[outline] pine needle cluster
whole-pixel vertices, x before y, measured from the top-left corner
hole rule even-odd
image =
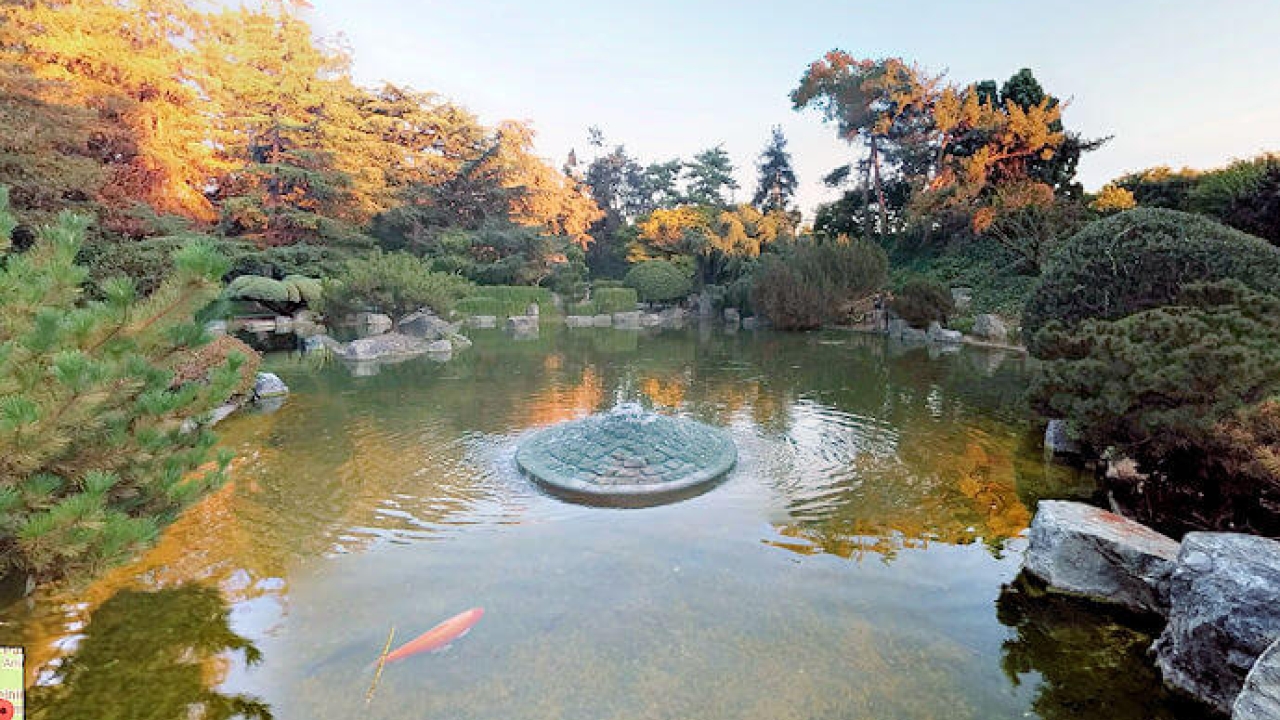
[[[198,382],[176,382],[174,367],[210,339],[194,314],[218,297],[227,262],[206,243],[194,242],[175,252],[173,273],[148,297],[139,297],[130,278],[107,279],[98,289],[101,300],[89,300],[83,290],[88,271],[75,261],[90,220],[67,212],[40,231],[33,247],[21,253],[11,246],[10,235],[16,224],[8,208],[8,192],[0,187],[0,576],[18,571],[42,580],[92,573],[126,559],[151,540],[185,506],[222,481],[227,455],[213,459],[215,437],[206,430],[184,428],[184,421],[207,413],[230,397],[240,379],[238,371],[247,358],[234,352]]]

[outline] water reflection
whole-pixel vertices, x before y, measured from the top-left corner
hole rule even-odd
[[[227,608],[217,590],[198,586],[149,592],[121,590],[97,608],[83,628],[75,652],[28,694],[29,717],[35,720],[169,720],[173,718],[201,718],[205,720],[229,720],[233,718],[269,720],[273,717],[268,706],[257,698],[241,694],[224,694],[214,689],[223,681],[234,654],[250,665],[261,662],[261,655],[253,644],[230,630]]]
[[[248,646],[215,631],[182,657],[199,668],[203,691],[184,676],[173,681],[190,698],[207,691],[208,716],[260,696],[279,718],[446,716],[484,718],[838,717],[959,718],[1070,717],[1074,697],[1053,687],[1058,669],[1044,669],[1061,637],[1033,618],[1034,608],[994,610],[999,588],[1015,574],[1020,552],[1006,541],[1025,529],[1035,499],[1090,492],[1088,479],[1045,464],[1026,423],[1023,357],[967,350],[944,357],[843,333],[779,334],[567,330],[548,324],[538,336],[515,342],[500,332],[474,332],[475,346],[444,364],[416,360],[382,367],[375,376],[355,377],[341,364],[318,365],[299,355],[272,356],[267,363],[294,391],[276,413],[235,417],[222,426],[223,444],[238,452],[232,484],[196,505],[138,562],[76,592],[44,594],[0,611],[0,641],[26,644],[33,674],[43,668],[64,680],[44,698],[65,704],[78,676],[107,677],[114,659],[101,651],[85,655],[89,624],[128,625],[169,658],[197,625],[154,623],[146,596],[206,587],[230,604],[230,618],[209,606],[192,615],[250,640],[267,658],[250,670]],[[700,497],[662,508],[620,511],[571,506],[538,492],[514,467],[517,442],[540,427],[606,409],[628,401],[727,428],[739,449],[739,464],[722,485]],[[398,638],[476,604],[487,608],[486,621],[451,654],[423,659],[387,677],[374,710],[364,711],[365,670],[395,623]],[[1111,665],[1078,670],[1100,686],[1144,666],[1141,658],[1113,647]],[[169,708],[162,686],[141,683],[150,702]],[[1089,642],[1126,644],[1125,635],[1101,633]]]
[[[999,621],[1015,629],[1017,636],[1004,643],[1002,665],[1011,682],[1019,684],[1036,675],[1040,684],[1032,707],[1043,720],[1073,720],[1079,718],[1142,718],[1158,720],[1200,716],[1205,710],[1182,703],[1163,687],[1158,672],[1148,658],[1148,650],[1160,628],[1146,626],[1141,620],[1112,612],[1081,600],[1045,592],[1033,581],[1022,578],[1002,590],[997,604]]]

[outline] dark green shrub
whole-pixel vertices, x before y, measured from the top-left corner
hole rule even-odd
[[[429,308],[441,316],[447,316],[455,302],[472,291],[471,283],[457,276],[432,272],[422,260],[406,253],[385,253],[375,251],[367,255],[350,260],[342,273],[335,278],[325,282],[323,296],[318,309],[326,314],[339,317],[351,313],[370,310],[386,313],[396,319],[424,307]]]
[[[1086,320],[1071,330],[1053,322],[1040,333],[1041,363],[1030,392],[1033,405],[1046,416],[1066,418],[1085,443],[1099,453],[1108,448],[1134,461],[1155,479],[1143,503],[1162,509],[1166,519],[1187,510],[1186,503],[1215,515],[1227,507],[1234,516],[1241,507],[1259,509],[1258,493],[1280,489],[1280,464],[1259,462],[1233,475],[1222,472],[1228,462],[1239,467],[1243,435],[1272,436],[1273,431],[1260,430],[1253,413],[1280,390],[1280,298],[1252,290],[1235,280],[1189,285],[1171,305],[1139,312],[1116,320]],[[1221,518],[1203,516],[1197,524],[1219,527]]]
[[[1138,208],[1095,221],[1064,242],[1048,261],[1041,278],[1029,300],[1023,318],[1024,336],[1030,341],[1032,352],[1039,352],[1036,333],[1053,319],[1070,329],[1089,319],[1111,320],[1173,303],[1189,284],[1235,278],[1256,291],[1280,294],[1280,251],[1263,241],[1199,215],[1160,209]]]
[[[228,300],[234,300],[255,302],[278,314],[291,315],[303,307],[319,303],[323,294],[323,286],[320,280],[294,275],[286,276],[282,281],[255,275],[243,275],[234,279],[224,290],[223,297]]]
[[[810,281],[795,266],[776,256],[767,256],[762,259],[757,269],[751,296],[752,304],[769,318],[775,327],[786,330],[803,330],[819,328],[830,315],[829,299],[821,284]]]
[[[636,291],[641,301],[648,302],[666,302],[681,299],[688,296],[692,288],[691,273],[665,260],[648,260],[633,266],[624,279],[625,284]]]
[[[954,310],[954,302],[949,289],[934,281],[918,278],[909,281],[895,294],[890,304],[892,310],[912,327],[925,329],[934,320],[945,325],[948,318]]]
[[[1189,204],[1191,210],[1210,215],[1232,227],[1265,239],[1274,244],[1280,244],[1280,154],[1267,154],[1248,160],[1237,161],[1225,168],[1202,175],[1190,193]]]
[[[591,316],[597,314],[597,304],[593,301],[586,301],[570,304],[566,309],[566,314],[572,316]]]
[[[887,278],[887,258],[880,246],[864,241],[796,245],[783,249],[781,255],[763,255],[753,277],[748,303],[744,301],[744,288],[740,279],[724,290],[725,307],[747,305],[766,316],[780,329],[811,329],[828,322],[843,320],[846,315],[848,306],[880,289]]]
[[[635,310],[638,302],[638,294],[636,290],[628,287],[598,288],[593,291],[593,298],[597,313],[605,313],[626,312]]]

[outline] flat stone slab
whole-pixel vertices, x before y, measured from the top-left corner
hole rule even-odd
[[[737,451],[728,433],[696,421],[647,412],[634,405],[624,405],[612,411],[546,428],[523,442],[516,454],[516,462],[522,470],[551,491],[569,497],[600,501],[616,500],[624,504],[654,504],[687,496],[723,477],[736,463]]]
[[[1169,583],[1179,552],[1179,543],[1145,526],[1094,506],[1070,501],[1041,501],[1032,522],[1025,562],[1026,570],[1046,582],[1051,588],[1125,606],[1134,611],[1167,614],[1169,605]]]

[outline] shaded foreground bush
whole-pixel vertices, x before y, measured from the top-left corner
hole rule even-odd
[[[1145,476],[1112,482],[1115,497],[1132,513],[1174,534],[1195,528],[1250,530],[1280,536],[1280,412],[1274,403],[1280,390],[1280,249],[1207,218],[1169,210],[1137,209],[1094,222],[1067,241],[1053,258],[1027,307],[1026,328],[1036,333],[1029,347],[1042,361],[1032,387],[1032,402],[1045,416],[1065,418],[1092,451],[1134,459]]]
[[[248,358],[232,349],[206,361],[198,375],[177,376],[174,371],[210,340],[193,315],[218,296],[226,262],[208,243],[190,243],[173,255],[174,272],[148,297],[139,297],[130,278],[117,278],[101,283],[102,301],[84,301],[81,290],[89,271],[74,262],[88,221],[65,213],[54,226],[44,229],[33,247],[24,253],[11,252],[8,239],[14,224],[0,192],[0,575],[18,571],[43,579],[95,571],[124,560],[155,536],[182,508],[221,482],[227,456],[210,464],[215,437],[205,430],[182,431],[183,420],[209,412],[228,398],[244,382],[239,372]]]
[[[1176,532],[1199,527],[1250,529],[1270,535],[1280,534],[1280,413],[1272,399],[1280,389],[1280,298],[1251,290],[1237,281],[1189,286],[1173,305],[1140,312],[1115,321],[1087,320],[1071,331],[1052,327],[1042,333],[1040,347],[1044,361],[1031,389],[1032,402],[1043,414],[1067,419],[1084,442],[1098,452],[1108,449],[1136,461],[1141,471],[1152,476],[1141,486],[1120,488],[1143,519]]]
[[[864,241],[796,245],[780,254],[762,256],[751,292],[750,302],[755,311],[764,315],[779,329],[814,329],[826,323],[843,319],[850,304],[880,289],[887,279],[887,258],[880,246]]]

